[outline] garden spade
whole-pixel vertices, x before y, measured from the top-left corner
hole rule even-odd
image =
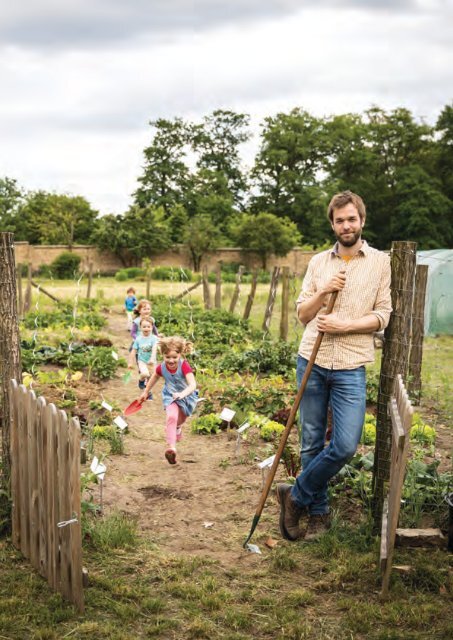
[[[296,415],[310,374],[325,332],[319,331],[311,355],[306,368],[299,388],[293,403],[284,431],[283,431],[275,457],[266,479],[252,523],[250,532],[243,545],[246,549],[250,540],[257,526],[266,501],[279,463],[292,427],[295,421]],[[338,290],[331,294],[325,314],[330,314],[334,307],[338,293]]]

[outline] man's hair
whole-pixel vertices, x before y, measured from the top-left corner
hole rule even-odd
[[[361,197],[351,191],[347,190],[333,196],[328,206],[327,216],[332,223],[333,221],[333,213],[335,209],[342,208],[351,202],[355,206],[362,222],[364,222],[366,217],[366,207]]]

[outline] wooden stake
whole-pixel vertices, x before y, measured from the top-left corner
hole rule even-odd
[[[282,306],[281,311],[280,334],[280,339],[286,341],[288,336],[289,300],[289,267],[285,266],[282,270]]]
[[[252,277],[251,289],[247,299],[246,305],[244,310],[243,319],[246,320],[249,318],[254,298],[256,292],[258,276],[258,269],[254,269]]]
[[[211,301],[208,278],[207,266],[205,264],[202,271],[203,291],[204,305],[206,310],[208,310],[212,308]]]
[[[220,310],[221,306],[221,266],[222,262],[218,261],[216,269],[216,278],[215,301],[215,308]]]
[[[27,278],[27,285],[24,298],[24,302],[23,309],[24,313],[26,313],[30,310],[31,306],[32,292],[31,293],[32,281],[32,266],[31,262],[28,263]]]
[[[240,285],[245,267],[241,264],[236,275],[236,283],[232,298],[230,303],[229,312],[233,313],[239,297]]]
[[[280,267],[276,266],[273,271],[267,303],[263,322],[262,329],[266,334],[269,330],[272,314],[274,304],[277,290],[280,273]]]
[[[86,299],[90,299],[91,295],[92,284],[93,274],[93,263],[94,262],[90,261],[88,267],[88,281],[87,288]]]
[[[421,392],[422,386],[421,373],[423,353],[424,329],[424,316],[426,289],[428,273],[428,265],[418,265],[416,269],[414,298],[413,302],[412,319],[412,336],[408,370],[408,390],[412,400],[418,405],[421,399]]]

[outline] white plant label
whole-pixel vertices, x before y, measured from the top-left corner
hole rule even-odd
[[[114,360],[118,360],[119,358],[118,354],[114,351],[111,352],[112,357]]]
[[[112,406],[104,400],[101,404],[101,406],[107,410],[107,411],[111,412],[112,410]]]
[[[258,464],[258,466],[260,469],[264,469],[268,467],[271,467],[273,463],[275,458],[275,454],[267,458]]]
[[[128,425],[128,423],[120,416],[119,416],[115,418],[113,422],[122,430],[126,429]]]
[[[92,462],[90,466],[91,471],[102,481],[104,479],[105,473],[107,469],[106,465],[100,462],[96,456],[94,456],[92,460]]]
[[[247,430],[250,426],[250,423],[248,422],[246,422],[238,428],[237,433],[240,434]]]
[[[220,419],[227,422],[231,422],[231,421],[235,415],[236,412],[231,409],[227,408],[224,408],[220,414]]]

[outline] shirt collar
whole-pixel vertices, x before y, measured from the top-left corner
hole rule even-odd
[[[369,246],[366,240],[362,240],[362,245],[360,249],[359,249],[357,253],[360,254],[360,253],[365,256],[368,254],[369,250]],[[338,250],[338,242],[336,242],[333,246],[330,251],[332,257],[335,257],[339,255]]]

